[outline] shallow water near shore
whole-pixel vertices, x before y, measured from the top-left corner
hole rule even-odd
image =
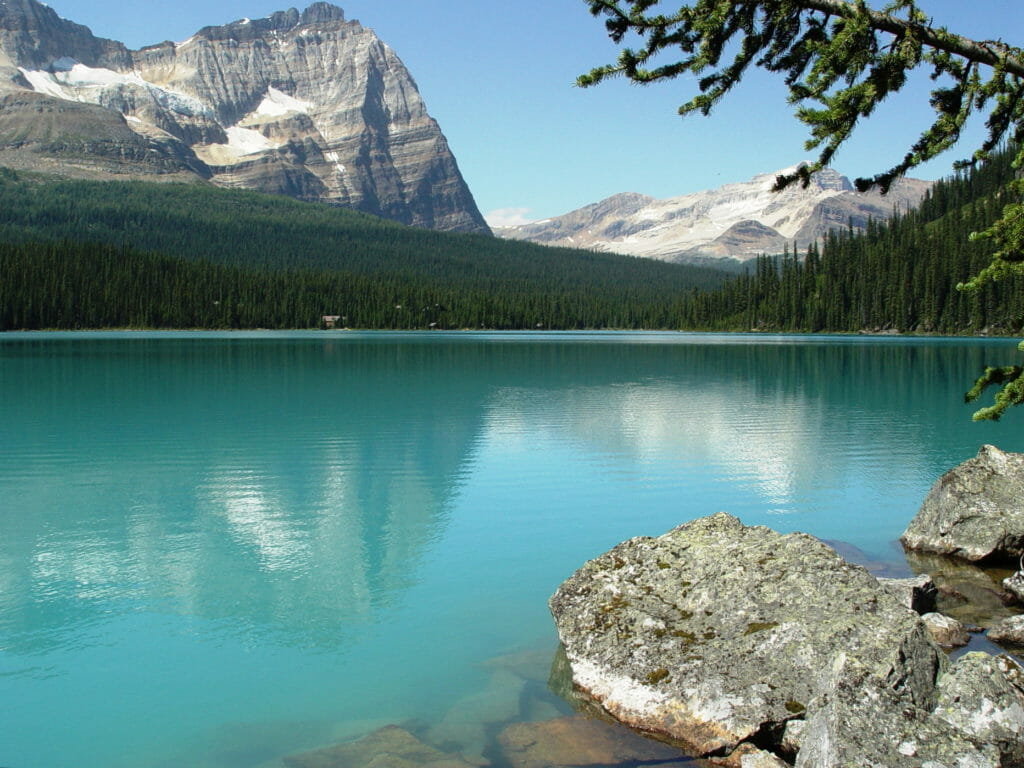
[[[1010,412],[1000,424],[973,424],[961,396],[984,365],[1015,360],[1015,340],[596,333],[560,334],[174,333],[8,334],[0,336],[0,701],[0,765],[10,768],[165,768],[268,768],[290,754],[360,736],[388,723],[404,724],[429,744],[493,759],[497,734],[510,722],[551,718],[570,710],[545,685],[557,641],[545,601],[558,584],[587,559],[634,535],[656,535],[690,519],[725,510],[752,524],[812,532],[882,575],[910,572],[896,541],[936,478],[987,443],[1024,452],[1023,414]]]

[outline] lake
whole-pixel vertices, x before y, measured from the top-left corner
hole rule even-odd
[[[117,333],[0,335],[0,702],[0,765],[10,768],[264,768],[298,751],[350,739],[389,723],[404,724],[433,743],[486,758],[504,723],[551,718],[570,711],[545,685],[557,642],[545,601],[561,581],[585,561],[628,537],[659,534],[685,521],[722,510],[784,532],[802,530],[836,543],[881,574],[908,572],[896,540],[939,475],[989,443],[1024,452],[1023,413],[1010,413],[1001,424],[974,424],[961,395],[985,364],[1014,361],[1015,340],[597,333],[471,334],[305,333]]]

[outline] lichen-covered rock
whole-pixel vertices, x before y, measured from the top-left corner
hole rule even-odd
[[[920,574],[915,577],[898,579],[878,577],[878,580],[882,587],[891,592],[907,607],[919,614],[924,614],[935,611],[938,591],[935,583],[928,574]]]
[[[919,511],[902,536],[900,541],[909,549],[956,556],[971,561],[1016,558],[1024,554],[1024,454],[1004,452],[991,445],[984,445],[976,456],[943,475],[932,488]]]
[[[1022,558],[1021,569],[1010,576],[1003,580],[1002,585],[1018,602],[1024,602],[1024,558]]]
[[[809,701],[818,694],[818,675],[842,649],[884,682],[898,701],[928,710],[934,703],[934,681],[947,662],[919,619],[864,569],[847,563],[822,542],[804,534],[781,535],[764,527],[747,527],[730,515],[722,513],[681,526],[658,538],[634,538],[589,562],[558,588],[550,603],[578,691],[623,723],[682,744],[699,754],[728,753],[756,734],[777,730],[788,720],[802,716]]]
[[[743,755],[740,761],[740,768],[790,768],[787,763],[772,753],[762,750],[757,750],[755,753]]]
[[[943,647],[952,648],[962,647],[968,644],[970,638],[963,624],[955,619],[940,613],[931,612],[923,615],[922,619],[936,643]]]
[[[800,749],[795,762],[796,768],[864,768],[868,767],[909,768],[1004,768],[996,747],[980,743],[935,714],[909,703],[895,692],[887,681],[871,673],[866,666],[841,653],[823,676],[820,695],[810,703]]]
[[[1016,646],[1020,646],[1024,647],[1024,614],[1003,619],[1000,623],[989,630],[987,637],[994,642]]]
[[[559,768],[563,766],[614,766],[620,764],[656,763],[665,766],[689,764],[689,760],[678,750],[642,737],[621,726],[580,716],[572,716],[534,723],[515,723],[505,728],[498,737],[504,759],[514,768]]]
[[[994,745],[1001,754],[1003,768],[1021,768],[1024,764],[1024,669],[1008,656],[994,656],[984,653],[969,653],[957,660],[937,684],[938,700],[935,715],[983,743]]]

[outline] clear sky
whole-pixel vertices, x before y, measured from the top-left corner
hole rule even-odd
[[[619,192],[633,191],[664,198],[715,187],[783,168],[813,155],[803,149],[807,131],[792,115],[780,79],[754,72],[709,118],[679,118],[675,109],[695,91],[692,79],[641,87],[618,81],[587,90],[574,87],[576,75],[613,60],[617,53],[600,20],[591,17],[583,0],[335,0],[348,16],[372,28],[396,50],[414,76],[432,115],[439,121],[481,210],[492,218],[538,219],[558,215]],[[265,16],[288,7],[288,0],[141,0],[128,4],[106,0],[50,0],[48,4],[64,17],[90,27],[95,34],[122,41],[133,48],[166,40],[183,40],[203,26]],[[850,176],[874,174],[898,160],[928,121],[927,79],[894,98],[861,130],[855,142],[838,154],[833,167]],[[967,36],[1024,45],[1024,3],[1019,0],[918,0],[936,22]],[[964,146],[913,174],[924,179],[948,174],[952,161],[969,155],[974,146]]]

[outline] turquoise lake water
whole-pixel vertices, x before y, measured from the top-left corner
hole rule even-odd
[[[342,333],[10,334],[0,336],[0,762],[6,768],[266,768],[290,753],[354,737],[388,723],[411,723],[426,739],[479,756],[505,721],[551,717],[568,710],[544,684],[557,641],[545,601],[560,582],[587,559],[634,535],[656,535],[690,519],[723,510],[782,531],[801,530],[857,548],[877,573],[906,571],[896,541],[936,477],[989,442],[1007,450],[1024,451],[1024,413],[1011,413],[999,424],[973,424],[961,394],[985,364],[1014,361],[1015,341],[664,334],[402,334]]]

